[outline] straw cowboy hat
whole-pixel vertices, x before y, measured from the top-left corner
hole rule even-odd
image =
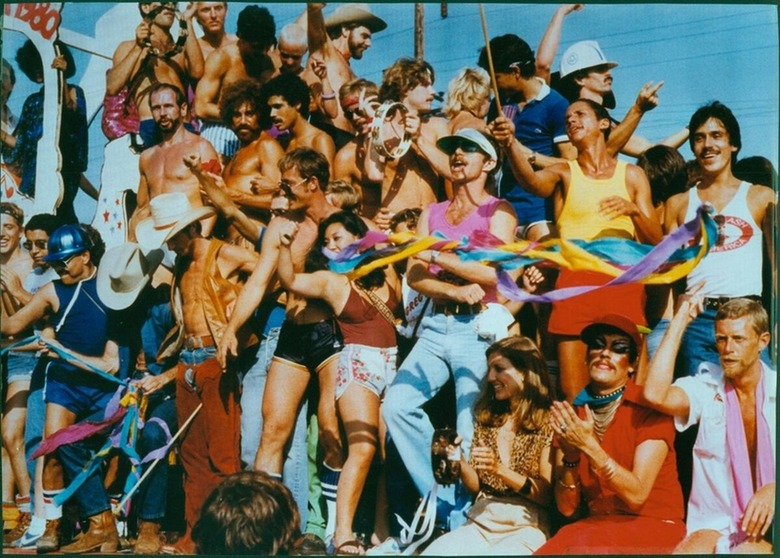
[[[125,243],[111,248],[105,254],[98,269],[97,282],[97,292],[102,302],[108,307],[114,310],[121,310],[130,306],[150,280],[163,258],[164,252],[160,249],[155,249],[144,255],[140,246],[135,243]]]
[[[373,34],[383,30],[387,27],[387,23],[382,19],[372,13],[368,4],[364,3],[354,3],[352,4],[344,4],[335,9],[332,13],[325,17],[325,25],[328,29],[342,25],[351,24],[359,24],[369,29]]]
[[[193,209],[186,195],[180,192],[161,194],[151,199],[150,204],[151,216],[138,223],[135,233],[139,244],[147,252],[160,246],[169,239],[189,225],[204,218],[216,215],[214,208],[207,206]]]

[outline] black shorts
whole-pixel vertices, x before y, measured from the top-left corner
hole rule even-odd
[[[316,373],[326,365],[337,358],[343,347],[343,343],[341,333],[334,318],[310,324],[296,324],[288,320],[283,323],[279,336],[278,342],[273,358],[288,365],[304,369],[312,373]]]

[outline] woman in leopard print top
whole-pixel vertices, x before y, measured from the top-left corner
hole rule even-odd
[[[553,400],[552,387],[543,356],[531,340],[524,337],[509,337],[493,344],[486,352],[488,368],[480,396],[475,406],[475,430],[470,457],[461,456],[461,478],[465,486],[477,496],[464,525],[434,541],[425,551],[425,555],[508,555],[531,554],[546,541],[548,533],[547,507],[551,501],[551,482],[552,472],[551,451],[552,431],[548,423],[548,413]]]

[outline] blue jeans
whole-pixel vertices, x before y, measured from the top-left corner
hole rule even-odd
[[[697,373],[699,366],[702,362],[709,362],[720,364],[719,355],[715,341],[715,330],[714,326],[716,311],[705,308],[688,326],[683,336],[678,362],[681,368],[677,371],[680,376],[691,376]],[[766,348],[759,354],[762,361],[771,366],[772,364],[768,349]]]
[[[473,407],[479,393],[481,382],[486,372],[485,352],[491,343],[478,337],[474,327],[478,315],[447,316],[438,312],[424,318],[421,324],[421,334],[414,347],[401,366],[396,377],[386,393],[383,408],[383,417],[387,425],[388,433],[394,442],[419,493],[425,495],[434,484],[430,452],[431,441],[434,429],[422,405],[436,395],[452,374],[455,380],[457,433],[463,438],[462,448],[468,455],[473,434]],[[445,496],[444,500],[455,499],[447,503],[455,507],[449,521],[452,528],[460,524],[471,497],[460,486],[453,496]]]
[[[60,446],[57,451],[63,469],[66,482],[71,482],[82,470],[84,466],[91,458],[94,452],[98,451],[105,443],[107,434],[93,436],[81,441]],[[97,468],[74,493],[74,497],[78,503],[85,517],[91,517],[109,509],[110,505],[108,496],[103,481],[101,468]],[[107,406],[114,393],[106,391],[103,399],[95,404],[94,408],[88,410],[84,409],[85,416],[80,415],[77,422],[102,420]]]
[[[242,379],[241,411],[241,459],[245,467],[252,469],[259,446],[263,427],[262,412],[262,404],[268,371],[279,337],[280,327],[273,327],[262,337],[255,360]],[[284,484],[290,489],[301,514],[301,524],[305,526],[308,512],[308,473],[306,439],[306,425],[307,403],[305,398],[298,415],[293,433],[289,442],[282,472]]]
[[[138,515],[143,520],[159,520],[165,516],[167,501],[169,464],[165,455],[160,461],[141,486],[138,493],[136,501],[139,509]],[[163,446],[167,440],[167,436],[161,425],[149,419],[155,418],[159,419],[167,425],[169,433],[172,437],[177,429],[176,398],[170,397],[162,400],[148,412],[144,427],[140,432],[137,447],[138,453],[142,459],[150,452]],[[142,475],[154,464],[154,460],[143,465]]]

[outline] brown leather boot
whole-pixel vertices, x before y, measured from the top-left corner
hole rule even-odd
[[[46,521],[46,524],[44,533],[36,544],[36,552],[39,554],[54,552],[58,551],[60,548],[60,519],[52,519]]]
[[[3,548],[12,546],[12,543],[21,538],[29,526],[31,521],[31,512],[20,512],[14,528],[3,535]]]
[[[141,520],[139,526],[139,530],[134,552],[136,554],[145,554],[143,555],[157,554],[160,552],[162,544],[160,538],[160,525],[158,522]]]
[[[88,518],[88,531],[74,542],[61,548],[63,553],[85,553],[90,552],[111,553],[116,552],[119,548],[119,538],[113,514],[110,510],[106,511]]]

